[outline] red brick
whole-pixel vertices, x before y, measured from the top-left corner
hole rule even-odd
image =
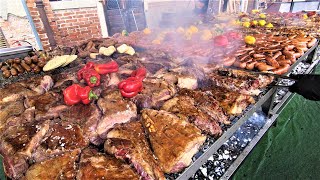
[[[73,23],[79,21],[76,19],[68,19],[67,18],[66,23]]]

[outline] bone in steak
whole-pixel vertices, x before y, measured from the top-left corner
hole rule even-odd
[[[128,100],[123,98],[118,90],[111,90],[103,93],[103,97],[98,100],[98,105],[103,114],[102,117],[98,123],[97,130],[98,135],[103,139],[105,139],[108,132],[111,129],[117,124],[125,123],[129,121],[137,116],[137,109],[135,104]]]
[[[40,180],[49,179],[47,180],[54,179],[75,179],[77,173],[76,170],[77,167],[76,162],[79,158],[80,151],[81,150],[77,149],[75,150],[64,154],[45,161],[33,164],[27,171],[24,178],[27,180]]]
[[[98,150],[93,148],[87,148],[82,151],[80,161],[79,170],[77,174],[77,180],[91,180],[89,179],[95,180],[99,179],[122,180],[138,180],[139,176],[129,165],[124,163],[123,161],[119,160],[114,157],[113,156],[98,152]]]
[[[248,95],[237,93],[239,92],[228,91],[227,89],[221,88],[215,88],[209,92],[215,99],[219,101],[219,104],[227,114],[232,115],[237,115],[242,113],[244,109],[245,109],[251,104],[255,103],[255,101],[253,97]]]
[[[105,151],[116,156],[118,158],[130,161],[143,179],[165,179],[164,175],[156,160],[155,159],[146,139],[143,127],[141,123],[136,121],[133,121],[126,124],[118,125],[112,130],[108,133],[107,138],[108,138],[104,146]]]
[[[11,126],[7,129],[6,129],[1,138],[0,145],[0,154],[4,157],[3,162],[6,175],[11,178],[14,179],[20,178],[27,169],[28,167],[27,161],[31,156],[33,152],[43,140],[49,129],[49,120],[44,122],[32,122],[24,124],[19,124],[16,126]]]
[[[196,107],[194,99],[188,96],[177,96],[165,102],[161,109],[167,111],[177,114],[177,116],[181,118],[182,119],[187,120],[193,123],[200,129],[204,132],[208,134],[216,136],[221,134],[222,132],[218,122],[212,118],[207,114],[201,110]]]
[[[189,165],[192,161],[192,157],[198,152],[199,147],[203,144],[206,139],[206,136],[201,134],[200,130],[192,124],[186,121],[171,113],[164,111],[159,111],[150,109],[146,109],[142,111],[142,121],[148,132],[151,144],[156,156],[159,160],[160,164],[163,169],[165,173],[174,173],[179,172]]]
[[[226,124],[229,124],[230,122],[220,106],[220,103],[214,98],[201,91],[197,90],[180,89],[179,94],[189,96],[193,98],[195,102],[195,106],[199,109],[211,116],[215,121]]]
[[[82,130],[77,124],[73,124],[69,122],[65,122],[58,119],[55,119],[51,124],[46,138],[35,151],[32,155],[32,160],[35,162],[39,162],[43,161],[60,154],[77,149],[82,149],[86,148],[89,144],[89,140],[85,138],[84,137]]]
[[[96,145],[98,145],[104,142],[99,136],[97,132],[97,127],[98,123],[101,118],[101,113],[97,106],[93,103],[89,105],[79,104],[72,106],[69,107],[62,112],[59,115],[62,121],[65,121],[71,123],[78,124],[81,128],[84,134],[85,138],[89,139],[90,142]]]
[[[135,102],[138,107],[139,111],[140,110],[144,108],[156,108],[156,109],[160,108],[164,101],[165,101],[173,97],[176,93],[176,89],[174,85],[167,82],[163,79],[153,78],[146,78],[143,82],[144,89],[143,89],[141,93],[136,96],[133,101]]]

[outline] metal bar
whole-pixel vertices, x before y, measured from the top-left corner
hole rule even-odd
[[[49,23],[49,21],[44,8],[44,4],[43,4],[42,0],[36,0],[35,2],[42,22],[44,26],[44,28],[47,34],[50,46],[52,47],[56,47],[56,45],[57,45],[55,40],[53,31]]]
[[[118,0],[116,0],[119,12],[123,23],[125,29],[127,29],[126,26],[125,22],[124,21],[124,20],[120,7]]]
[[[261,107],[264,102],[270,98],[273,93],[273,89],[270,89],[251,109],[247,112],[234,124],[219,138],[215,141],[213,145],[206,151],[185,170],[177,179],[180,180],[184,180],[189,178],[207,161],[209,157],[217,151],[234,133],[249,117],[251,117],[254,112],[260,107]]]
[[[134,21],[136,28],[137,31],[139,31],[136,20],[133,10],[131,10],[131,11]]]
[[[26,13],[27,17],[32,29],[32,31],[35,37],[37,44],[39,48],[39,50],[43,50],[43,47],[39,36],[35,26],[29,10],[28,8],[25,0],[21,0],[23,7]]]
[[[273,115],[266,123],[263,127],[258,133],[246,147],[238,157],[231,165],[220,179],[221,180],[225,180],[230,179],[233,174],[241,164],[243,161],[255,146],[260,140],[267,131],[272,125],[278,116],[279,115]]]

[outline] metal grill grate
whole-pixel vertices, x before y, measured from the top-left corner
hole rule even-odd
[[[8,44],[4,35],[0,26],[0,49],[3,48],[8,48]]]

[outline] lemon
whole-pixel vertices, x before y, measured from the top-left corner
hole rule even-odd
[[[250,22],[244,22],[242,25],[247,28],[251,27],[250,26]]]
[[[254,14],[261,12],[257,9],[254,9],[250,12],[253,14]]]
[[[259,17],[263,19],[267,18],[266,17],[266,15],[261,13],[260,15],[259,13]]]
[[[308,19],[308,15],[307,14],[303,14],[302,18],[303,16],[303,19]]]
[[[253,20],[251,23],[254,25],[257,25],[258,23],[258,21],[257,20]]]
[[[264,26],[266,23],[266,21],[264,20],[259,20],[258,23],[260,26]]]
[[[197,27],[192,25],[189,27],[189,30],[193,33],[197,33],[199,31]]]
[[[268,23],[265,27],[269,28],[273,28],[274,27],[272,23]]]
[[[144,34],[151,34],[151,30],[149,28],[145,28],[143,31]]]
[[[250,45],[255,44],[256,40],[255,37],[251,36],[246,36],[244,40],[245,40],[245,43],[250,44]]]

